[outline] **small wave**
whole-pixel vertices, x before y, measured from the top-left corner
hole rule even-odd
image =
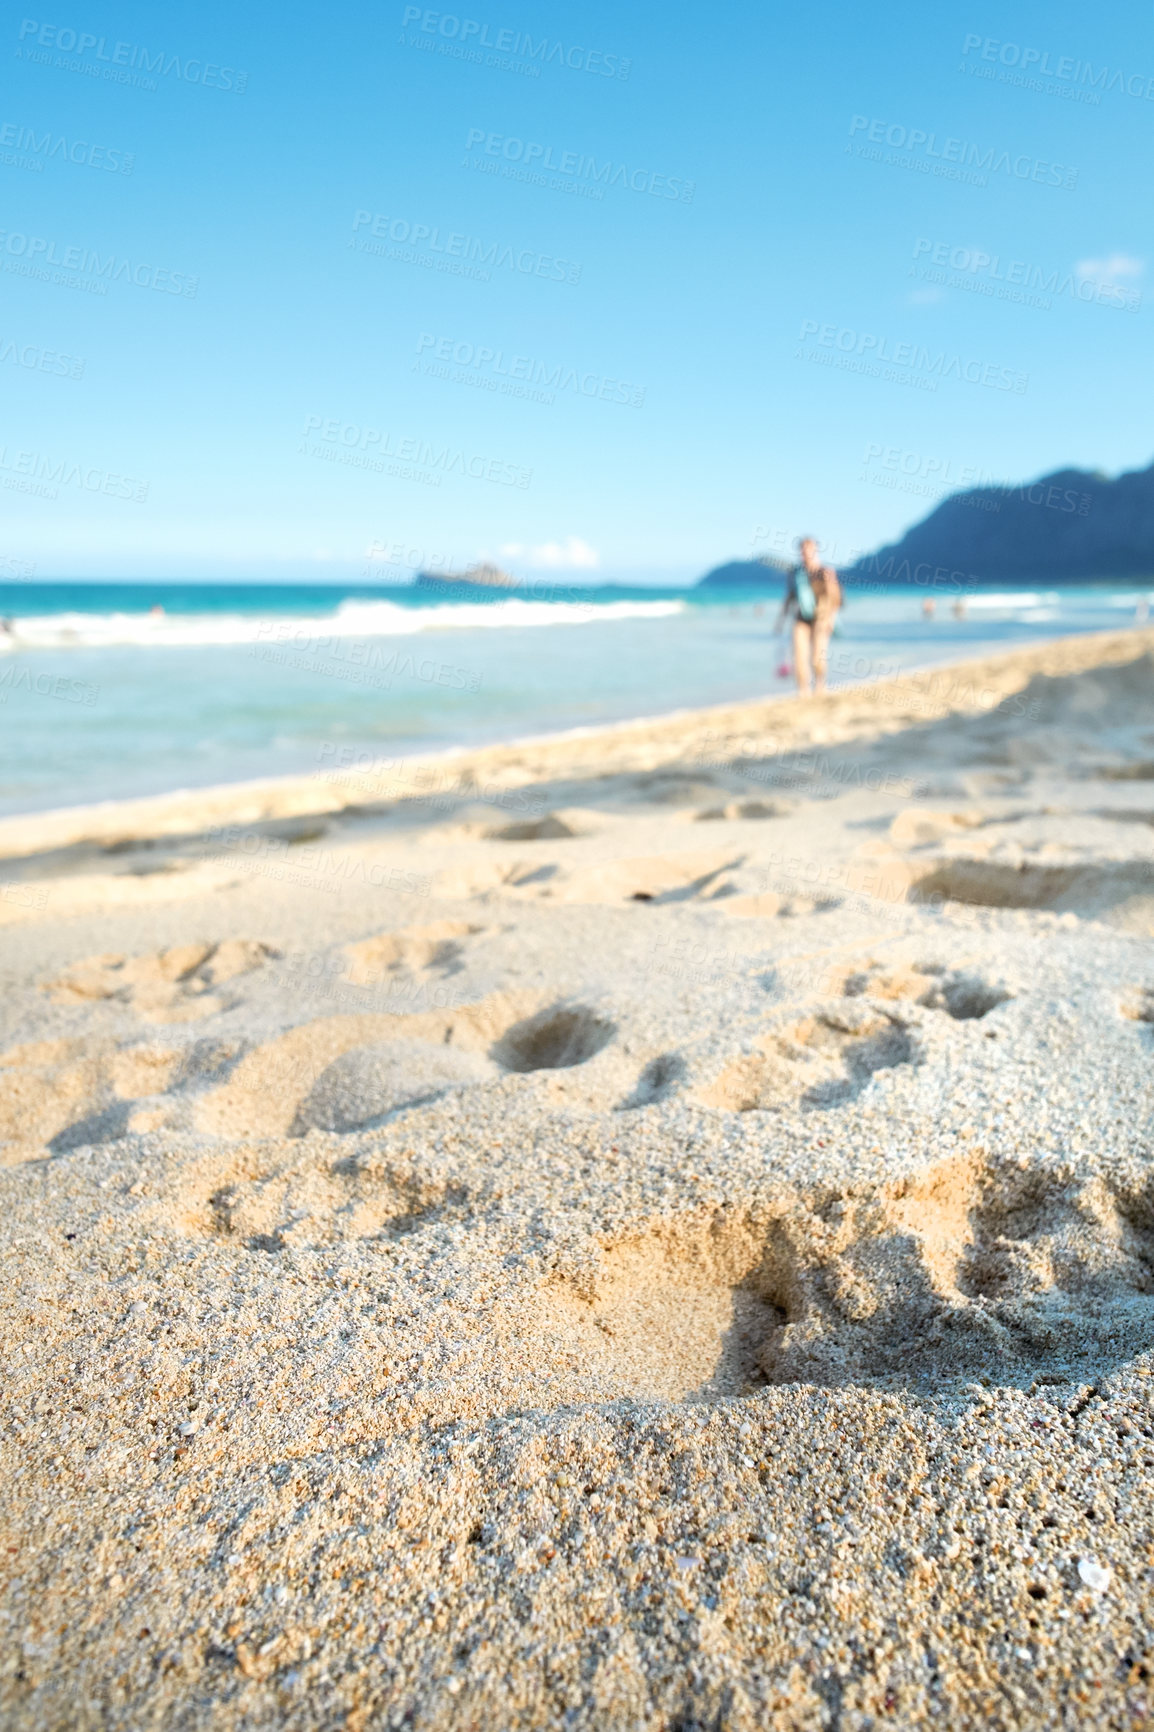
[[[348,600],[341,603],[336,612],[341,630],[387,635],[442,629],[523,627],[592,623],[630,618],[662,618],[682,613],[685,604],[679,600],[598,602],[526,600],[512,597],[494,602],[460,602],[443,604],[432,608],[409,609],[390,602]]]
[[[1058,605],[1061,599],[1056,592],[1010,592],[987,594],[969,594],[964,597],[968,609],[1016,609]]]
[[[679,614],[685,605],[682,601],[560,602],[529,601],[510,598],[494,602],[452,603],[427,607],[406,607],[387,601],[343,601],[332,614],[313,616],[218,614],[157,615],[134,613],[91,614],[76,612],[12,619],[10,639],[0,638],[0,648],[98,648],[118,646],[150,648],[309,643],[320,649],[325,639],[404,636],[440,630],[521,628],[591,624],[631,619],[654,619]]]

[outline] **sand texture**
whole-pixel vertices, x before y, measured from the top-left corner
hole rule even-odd
[[[327,765],[321,775],[0,823],[0,1131],[2,1350],[0,1722],[6,1728],[635,1729],[641,1732],[1143,1726],[1154,1714],[1154,634],[1135,631],[1072,640],[809,700],[745,705],[405,765]]]

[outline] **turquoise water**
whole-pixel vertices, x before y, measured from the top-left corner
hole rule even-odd
[[[0,612],[11,624],[0,644],[0,813],[7,814],[316,769],[553,732],[793,690],[780,668],[789,655],[785,641],[772,636],[777,596],[543,585],[519,595],[457,601],[427,590],[259,586],[39,584],[0,584]],[[990,592],[967,596],[965,619],[953,619],[948,598],[927,621],[916,589],[850,594],[831,651],[831,684],[845,684],[1061,635],[1129,624],[1143,595],[1120,583],[1075,589]]]

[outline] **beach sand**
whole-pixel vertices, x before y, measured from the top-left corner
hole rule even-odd
[[[0,1721],[12,1728],[620,1728],[1129,1727],[1150,1722],[1154,1567],[1154,633],[1079,638],[807,700],[735,706],[400,766],[329,766],[323,775],[0,823],[3,1502]]]

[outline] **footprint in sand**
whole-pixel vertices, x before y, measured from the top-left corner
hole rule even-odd
[[[553,863],[531,860],[515,859],[503,861],[471,861],[445,868],[437,874],[435,888],[437,896],[449,900],[480,898],[518,893],[541,894],[541,887],[549,883],[561,869]]]
[[[594,1244],[589,1263],[577,1275],[553,1277],[538,1292],[528,1333],[533,1364],[548,1364],[552,1379],[548,1404],[601,1403],[623,1399],[696,1403],[744,1394],[766,1380],[758,1365],[761,1348],[786,1317],[753,1274],[763,1253],[756,1226],[719,1216],[655,1222],[610,1244]],[[532,1392],[536,1404],[542,1401],[540,1380]]]
[[[530,819],[518,820],[488,829],[484,832],[485,840],[522,842],[571,839],[592,833],[596,823],[592,816],[581,812],[555,811],[543,813]]]
[[[629,1096],[620,1102],[617,1110],[626,1111],[660,1103],[674,1095],[687,1077],[687,1068],[684,1059],[676,1053],[664,1053],[658,1055],[645,1066]]]
[[[460,971],[464,949],[463,940],[481,933],[485,928],[462,921],[442,920],[425,925],[384,932],[345,947],[344,953],[348,963],[345,978],[350,984],[364,986],[374,985],[399,972],[448,974]]]
[[[808,1016],[762,1036],[755,1051],[731,1060],[712,1083],[696,1093],[701,1104],[729,1111],[773,1110],[796,1104],[814,1110],[844,1105],[862,1092],[876,1073],[920,1062],[916,1032],[901,1012],[886,1007],[905,1003],[942,1013],[958,1021],[980,1020],[1014,996],[1006,985],[970,971],[930,962],[915,966],[886,964],[871,960],[839,969],[829,984],[843,999],[820,1005]]]
[[[588,1062],[613,1039],[617,1029],[613,1023],[595,1011],[579,1005],[558,1005],[547,1008],[509,1028],[492,1049],[493,1057],[507,1070],[518,1073],[572,1068]]]
[[[226,940],[219,943],[201,941],[135,957],[114,954],[94,956],[74,965],[62,976],[45,985],[57,1003],[112,1001],[130,1005],[141,1016],[153,1021],[176,1022],[197,1019],[224,1008],[224,1002],[213,990],[281,955],[265,943],[249,940]]]
[[[463,1218],[469,1206],[466,1188],[446,1178],[375,1160],[335,1162],[307,1148],[299,1155],[276,1160],[255,1150],[214,1156],[184,1169],[168,1194],[146,1207],[143,1213],[157,1225],[186,1237],[212,1238],[241,1252],[267,1253],[327,1246],[350,1240],[393,1239],[447,1218]]]
[[[719,911],[730,917],[741,918],[785,919],[798,918],[831,912],[841,905],[841,899],[834,895],[779,892],[770,890],[746,894],[738,893],[717,900]]]
[[[769,801],[754,799],[730,801],[723,805],[712,806],[694,814],[694,821],[700,822],[715,821],[757,821],[783,817],[792,814],[797,808],[795,801]]]
[[[594,1015],[569,1006],[542,1007],[538,992],[497,992],[473,1004],[407,1015],[380,1013],[339,1015],[303,1023],[245,1053],[223,1084],[198,1096],[192,1114],[199,1131],[232,1139],[302,1136],[312,1129],[340,1133],[382,1123],[394,1114],[455,1091],[496,1080],[502,1073],[580,1063],[595,1050],[601,1024]],[[584,1057],[564,1056],[583,1047]]]
[[[1025,1380],[1041,1372],[1078,1379],[1080,1366],[1099,1376],[1103,1368],[1145,1351],[1154,1343],[1154,1217],[1150,1189],[1132,1194],[1052,1169],[999,1168],[981,1154],[942,1164],[915,1180],[826,1208],[828,1243],[809,1270],[788,1324],[762,1353],[762,1364],[772,1381],[878,1379],[905,1381],[913,1375],[935,1383],[995,1361],[1000,1375]]]
[[[1127,781],[1143,781],[1154,780],[1154,760],[1134,760],[1099,767],[1094,773],[1098,778],[1114,782]]]
[[[828,1004],[799,1021],[763,1036],[755,1051],[730,1061],[713,1081],[696,1092],[696,1099],[703,1105],[732,1112],[763,1111],[792,1106],[823,1110],[844,1104],[862,1092],[876,1073],[919,1062],[915,1035],[900,1015],[875,1005],[856,1004]]]
[[[983,1018],[999,1005],[1014,997],[1006,986],[962,969],[948,969],[944,964],[924,963],[918,966],[889,965],[872,960],[845,970],[841,978],[841,990],[846,997],[867,997],[877,1000],[908,1001],[945,1013],[956,1020],[971,1020]]]
[[[993,820],[980,810],[951,811],[936,811],[909,809],[898,814],[889,825],[889,840],[898,847],[933,843],[947,837],[982,827]]]
[[[150,1045],[124,1048],[86,1040],[60,1038],[18,1046],[0,1057],[0,1164],[11,1164],[117,1138],[135,1131],[151,1129],[166,1116],[159,1103],[182,1067],[183,1055],[176,1050]]]
[[[950,902],[997,909],[1048,910],[1101,921],[1125,931],[1154,936],[1154,862],[1141,859],[1049,864],[1028,860],[1018,862],[956,857],[909,861],[912,879],[907,898],[914,903]]]
[[[743,856],[721,851],[698,851],[612,861],[573,871],[551,889],[552,899],[571,902],[602,903],[647,903],[656,905],[723,898],[731,892],[725,876],[742,864]]]
[[[501,1075],[499,1065],[481,1054],[427,1041],[398,1040],[354,1048],[326,1067],[296,1111],[288,1135],[299,1136],[313,1128],[340,1133],[377,1128],[409,1108],[428,1104],[453,1091],[490,1081]]]
[[[514,861],[470,864],[448,869],[437,876],[437,893],[447,898],[507,894],[530,895],[560,902],[595,904],[665,903],[720,899],[732,893],[725,875],[741,865],[743,856],[717,849],[610,861],[568,869],[555,862]]]
[[[550,1279],[538,1291],[531,1347],[554,1374],[550,1403],[633,1399],[690,1402],[746,1393],[763,1382],[957,1389],[958,1382],[986,1372],[1017,1384],[1080,1382],[1146,1352],[1154,1345],[1154,1185],[1131,1192],[1049,1169],[998,1168],[980,1151],[888,1185],[808,1196],[782,1188],[757,1206],[660,1219],[611,1244],[595,1243],[581,1267]]]
[[[1123,1016],[1130,1020],[1145,1024],[1154,1024],[1154,988],[1144,987],[1134,987],[1129,990],[1121,1002],[1120,1009]]]
[[[724,783],[705,772],[698,772],[691,777],[681,773],[657,771],[633,777],[631,791],[646,804],[686,806],[696,804],[711,798],[716,799],[719,788],[724,789]]]

